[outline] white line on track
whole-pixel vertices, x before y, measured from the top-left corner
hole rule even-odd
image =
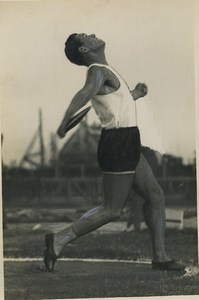
[[[137,261],[130,260],[126,260],[108,259],[99,259],[75,258],[60,258],[57,260],[61,261],[72,262],[89,262],[93,263],[97,262],[98,263],[123,263],[140,264],[149,264],[152,262],[149,260],[135,260]],[[4,258],[4,262],[28,262],[39,261],[43,261],[43,258],[17,258],[7,257],[9,258]]]

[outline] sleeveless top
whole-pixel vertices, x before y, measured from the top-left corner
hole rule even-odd
[[[118,73],[111,67],[107,65],[100,64],[96,64],[89,65],[88,70],[93,66],[97,66],[104,67],[110,70],[118,79],[120,83],[119,88],[115,91],[111,93],[104,95],[96,95],[91,99],[92,105],[101,122],[102,126],[107,129],[113,128],[130,127],[137,126],[135,101],[133,99],[129,89],[126,83]]]

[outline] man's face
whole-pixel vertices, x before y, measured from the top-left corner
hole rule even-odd
[[[77,38],[84,44],[82,45],[86,47],[90,50],[96,50],[100,48],[105,46],[105,42],[103,40],[99,39],[95,36],[95,34],[88,35],[84,33],[80,33],[82,34],[78,34],[76,38]]]

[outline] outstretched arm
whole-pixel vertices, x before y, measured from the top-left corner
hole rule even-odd
[[[87,77],[86,82],[83,88],[80,90],[78,92],[73,98],[69,106],[66,111],[63,119],[57,131],[58,136],[62,139],[65,135],[65,127],[66,125],[71,119],[75,114],[80,109],[87,104],[90,99],[97,94],[104,83],[105,79],[105,76],[101,69],[102,68],[95,67],[91,67],[93,68],[89,69]]]
[[[135,88],[135,89],[131,91],[131,94],[133,98],[135,101],[140,98],[145,96],[148,92],[148,88],[147,88],[146,84],[142,83],[138,83]]]

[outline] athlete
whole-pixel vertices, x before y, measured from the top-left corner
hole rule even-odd
[[[102,129],[97,152],[98,162],[103,174],[103,191],[104,199],[103,204],[90,210],[79,219],[63,230],[57,233],[46,234],[45,241],[46,248],[44,254],[44,262],[47,269],[50,273],[54,270],[55,262],[60,255],[64,246],[77,238],[90,232],[109,222],[113,221],[119,218],[124,207],[132,185],[136,187],[136,190],[145,198],[146,206],[145,214],[148,226],[152,236],[153,248],[153,254],[152,267],[159,269],[182,269],[182,265],[172,260],[166,255],[164,245],[164,225],[165,221],[164,212],[164,202],[161,192],[158,188],[158,195],[150,193],[149,186],[155,187],[156,183],[154,180],[147,163],[144,157],[141,153],[140,133],[136,122],[136,112],[135,103],[132,99],[136,100],[147,95],[147,85],[139,83],[131,93],[126,83],[118,73],[108,64],[105,54],[105,42],[94,35],[89,35],[83,33],[70,35],[65,44],[65,53],[68,59],[74,64],[88,67],[86,81],[83,87],[73,98],[58,129],[57,133],[60,138],[65,137],[65,130],[66,126],[74,115],[84,106],[90,101],[98,116],[101,122]]]

